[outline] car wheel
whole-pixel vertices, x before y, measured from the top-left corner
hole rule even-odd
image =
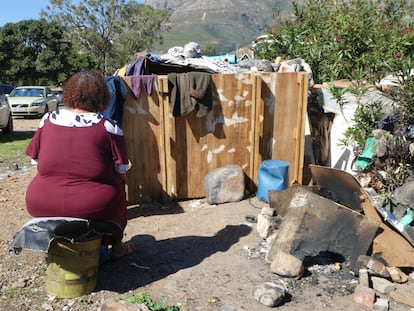
[[[13,125],[13,121],[12,114],[9,114],[8,122],[6,127],[2,129],[2,133],[5,134],[12,134],[14,129]]]

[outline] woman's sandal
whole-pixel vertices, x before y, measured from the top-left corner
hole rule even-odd
[[[118,259],[131,254],[134,253],[134,249],[131,243],[129,242],[125,242],[120,245],[119,249],[115,250],[112,247],[110,254],[110,259]]]

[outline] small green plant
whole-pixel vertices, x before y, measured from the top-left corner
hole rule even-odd
[[[143,292],[139,292],[131,295],[130,296],[122,295],[118,297],[118,300],[124,300],[130,303],[135,304],[143,304],[148,307],[151,311],[179,311],[182,309],[178,306],[164,306],[166,302],[165,302],[164,298],[157,302],[153,301],[153,300],[149,294]]]
[[[366,139],[372,135],[372,131],[375,127],[375,122],[379,120],[382,112],[382,105],[381,101],[376,100],[365,103],[362,102],[362,97],[368,90],[367,84],[362,82],[358,79],[353,81],[352,85],[344,89],[340,89],[336,88],[332,85],[330,85],[329,89],[333,97],[339,105],[342,112],[343,107],[347,102],[344,98],[344,94],[348,92],[354,95],[357,103],[357,108],[353,116],[353,120],[346,120],[344,115],[345,120],[349,123],[349,127],[345,131],[343,137],[339,142],[341,146],[351,146],[355,155],[358,156],[364,150]],[[351,121],[356,125],[351,126]]]
[[[358,107],[355,112],[354,117],[355,126],[349,127],[344,133],[344,138],[340,140],[340,144],[347,146],[352,146],[355,154],[358,155],[362,152],[365,146],[365,143],[368,137],[372,136],[372,131],[375,127],[375,122],[378,121],[380,116],[381,116],[382,104],[380,101],[372,101],[368,103],[359,103]]]

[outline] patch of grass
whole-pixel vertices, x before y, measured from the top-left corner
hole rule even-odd
[[[5,291],[1,290],[0,293],[1,295],[6,297],[9,298],[15,298],[21,295],[21,289],[17,288],[11,288],[13,289],[3,290]]]
[[[143,304],[149,308],[149,310],[154,311],[179,311],[182,309],[178,306],[164,306],[165,304],[165,300],[163,299],[157,302],[154,302],[150,295],[146,293],[142,292],[138,292],[131,295],[125,296],[127,295],[122,295],[118,297],[118,300],[124,300],[130,303],[135,304]]]
[[[25,166],[30,164],[30,158],[25,155],[25,151],[35,132],[33,131],[26,131],[22,132],[16,132],[10,135],[0,134],[0,165],[9,165],[16,162],[19,166]]]

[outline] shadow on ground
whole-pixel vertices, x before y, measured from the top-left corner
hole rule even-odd
[[[136,235],[131,240],[136,251],[134,254],[117,260],[112,262],[110,261],[101,267],[98,275],[96,291],[105,290],[109,290],[122,293],[144,286],[153,282],[164,278],[180,270],[195,266],[201,262],[206,258],[218,252],[225,252],[242,237],[248,235],[252,229],[246,225],[228,225],[212,236],[189,236],[167,239],[157,241],[152,235]]]
[[[164,204],[159,203],[143,204],[132,205],[128,206],[128,212],[127,216],[129,220],[134,218],[151,216],[155,215],[178,214],[184,212],[183,208],[176,202],[169,202]]]
[[[34,136],[35,132],[36,131],[15,131],[11,134],[5,135],[0,135],[0,142],[3,143],[18,141],[23,141],[31,139]]]

